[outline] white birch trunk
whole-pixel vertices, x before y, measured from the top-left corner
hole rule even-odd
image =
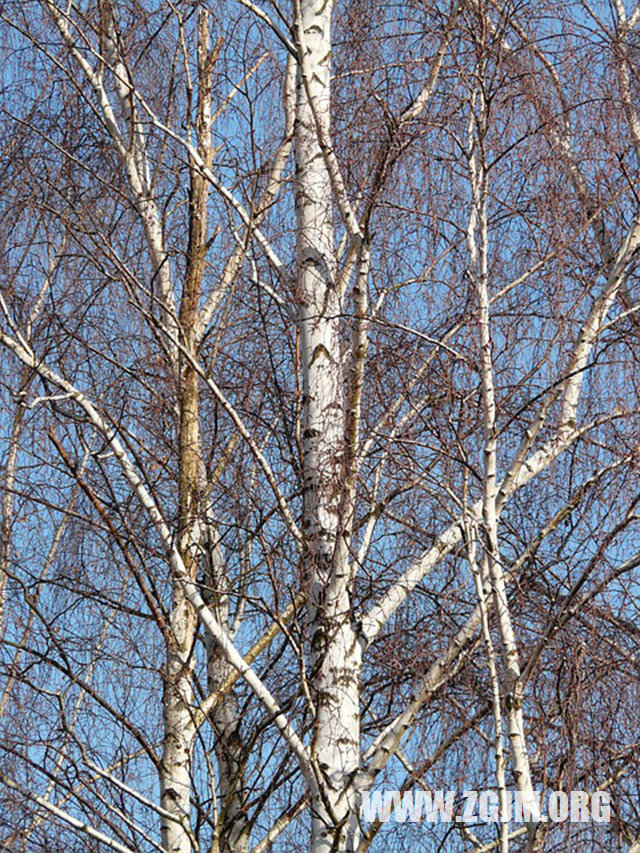
[[[190,832],[191,754],[195,732],[193,717],[194,700],[192,682],[193,673],[192,660],[194,628],[194,613],[184,594],[176,588],[171,624],[174,641],[168,651],[163,698],[163,713],[164,731],[162,765],[160,777],[162,809],[173,817],[163,816],[161,825],[162,843],[167,853],[191,853],[192,848]]]
[[[465,537],[467,541],[467,553],[477,592],[481,617],[482,633],[486,649],[491,687],[491,699],[494,718],[495,742],[495,773],[499,798],[500,836],[500,853],[509,853],[508,839],[507,800],[506,777],[505,772],[506,762],[503,746],[503,729],[499,678],[495,650],[490,630],[489,613],[485,588],[489,580],[489,575],[486,558],[481,571],[476,559],[476,530],[469,525],[465,518]]]
[[[505,674],[504,678],[505,706],[508,726],[511,764],[516,786],[535,819],[530,828],[530,845],[535,845],[536,822],[539,817],[531,776],[524,728],[521,673],[518,650],[506,590],[506,581],[499,550],[497,505],[499,492],[497,478],[497,462],[496,405],[488,288],[488,222],[487,218],[488,174],[484,159],[487,107],[480,90],[477,94],[479,116],[471,115],[469,135],[469,167],[472,192],[472,199],[467,236],[470,259],[470,273],[474,283],[478,301],[481,354],[480,361],[484,415],[484,467],[482,513],[485,541],[487,574],[491,584],[501,643]],[[502,835],[503,850],[506,844],[506,835]],[[478,133],[472,132],[475,124]]]
[[[315,728],[311,753],[318,769],[317,789],[311,791],[312,853],[327,853],[332,850],[350,851],[356,846],[358,817],[352,781],[359,767],[359,677],[362,651],[352,623],[347,547],[340,528],[339,509],[341,498],[345,425],[342,364],[339,335],[341,300],[336,281],[331,180],[318,135],[329,139],[331,28],[332,1],[303,0],[299,8],[299,49],[304,52],[297,87],[297,122],[296,126],[299,320],[304,394],[304,488],[305,580],[310,598],[311,672],[315,710]]]
[[[10,566],[12,529],[13,525],[14,488],[18,454],[19,442],[24,416],[24,406],[21,400],[16,407],[12,423],[8,446],[8,453],[3,474],[2,493],[0,516],[0,638],[4,632],[5,591]]]
[[[194,714],[193,669],[197,616],[185,593],[183,585],[176,580],[170,621],[171,639],[168,645],[163,700],[164,739],[160,779],[161,787],[161,805],[164,811],[174,816],[173,820],[166,817],[162,819],[162,843],[167,853],[191,853],[192,847],[190,833],[191,753],[196,730]],[[198,526],[197,521],[197,492],[193,484],[197,483],[199,452],[198,412],[196,376],[187,369],[182,377],[185,384],[181,398],[179,513],[179,551],[188,577],[193,579],[196,570]]]

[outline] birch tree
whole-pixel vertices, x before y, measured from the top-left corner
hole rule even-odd
[[[639,8],[622,2],[501,4],[488,0],[404,4],[294,0],[290,2],[35,2],[2,4],[0,335],[3,369],[0,607],[1,847],[13,851],[65,849],[238,853],[299,849],[320,853],[396,849],[511,851],[636,849],[640,836],[637,765],[638,399],[637,377],[640,120],[637,113]],[[530,822],[390,824],[365,821],[360,810],[362,791],[498,789],[502,817],[510,790],[518,790],[529,808]],[[539,790],[610,791],[612,823],[541,823]]]

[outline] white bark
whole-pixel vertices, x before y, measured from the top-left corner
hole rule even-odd
[[[503,748],[502,715],[499,679],[494,646],[490,631],[489,616],[489,610],[484,587],[489,575],[486,564],[481,572],[476,560],[476,550],[475,531],[469,527],[466,531],[468,559],[474,578],[481,616],[483,638],[485,643],[491,687],[491,697],[494,720],[495,746],[495,773],[499,797],[500,835],[500,853],[508,853],[508,844],[507,795],[505,771],[506,762]]]
[[[351,234],[360,234],[329,142],[331,27],[332,1],[304,0],[297,8],[297,29],[300,58],[297,99],[296,163],[297,167],[296,202],[298,225],[297,261],[298,265],[299,319],[304,401],[304,502],[305,570],[310,600],[309,627],[312,650],[311,676],[316,717],[311,751],[318,764],[318,791],[311,791],[312,853],[352,850],[357,843],[358,817],[352,780],[359,767],[360,732],[359,691],[361,647],[352,622],[348,544],[349,531],[340,528],[341,476],[344,470],[345,432],[342,359],[339,336],[341,301],[336,276],[332,205],[334,194]],[[353,404],[360,409],[357,390]]]
[[[14,488],[20,436],[22,429],[25,407],[25,403],[22,398],[17,404],[12,421],[7,458],[4,468],[2,482],[2,496],[0,508],[0,637],[2,636],[4,629],[5,592],[10,564],[13,520]]]
[[[170,818],[163,815],[161,825],[163,846],[168,853],[191,853],[190,810],[191,786],[191,754],[196,727],[193,715],[194,701],[192,680],[193,676],[194,613],[183,590],[176,590],[171,620],[172,643],[168,649],[163,700],[164,737],[163,742],[162,767],[160,776],[162,809]]]
[[[475,535],[467,524],[468,556],[476,586],[482,619],[482,629],[490,671],[495,728],[496,776],[500,800],[501,832],[501,853],[508,853],[508,823],[504,822],[506,806],[505,763],[502,745],[502,717],[499,681],[493,643],[490,632],[484,586],[487,581],[491,584],[495,608],[497,612],[507,672],[507,691],[513,692],[516,683],[509,677],[513,667],[520,676],[517,649],[515,645],[506,595],[506,584],[500,561],[498,542],[498,519],[496,511],[497,477],[496,409],[488,287],[488,234],[487,211],[488,175],[486,168],[484,147],[486,134],[487,107],[483,96],[482,81],[475,89],[471,103],[468,160],[472,199],[467,234],[469,257],[469,274],[475,287],[479,307],[480,365],[484,419],[484,471],[482,505],[483,527],[486,542],[482,574],[477,565],[475,555]],[[512,759],[519,790],[524,790],[528,800],[531,786],[527,752],[520,747],[525,736],[517,724],[522,718],[508,701],[507,712]],[[510,643],[504,638],[508,631]]]
[[[535,809],[537,802],[532,782],[524,726],[520,661],[507,594],[505,574],[500,557],[498,534],[496,405],[488,288],[488,228],[487,213],[488,175],[484,159],[487,109],[481,85],[472,102],[468,154],[472,199],[467,236],[470,264],[470,275],[474,284],[479,307],[480,357],[484,419],[484,471],[482,505],[483,529],[485,540],[485,564],[490,581],[502,648],[506,714],[508,725],[511,763],[517,789],[528,809]],[[574,396],[566,393],[561,422],[565,421]],[[492,647],[487,624],[484,631],[492,666]],[[504,826],[501,841],[504,853],[509,849]],[[496,711],[496,739],[501,725],[500,717]],[[501,789],[501,808],[505,814],[504,787]],[[485,603],[481,583],[479,592],[481,608]],[[531,842],[535,840],[535,826],[531,833]],[[483,620],[486,621],[486,607],[483,607]],[[504,786],[504,775],[500,768],[501,781]],[[579,387],[574,398],[577,406]],[[538,817],[535,810],[529,812]]]

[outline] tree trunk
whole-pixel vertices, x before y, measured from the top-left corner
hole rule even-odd
[[[186,597],[183,585],[175,581],[171,619],[171,639],[168,645],[164,695],[164,740],[161,779],[161,802],[163,809],[176,816],[176,820],[162,819],[162,841],[167,853],[192,853],[189,828],[191,781],[191,752],[195,734],[193,681],[194,649],[197,624],[197,617]],[[197,374],[190,363],[184,358],[181,370],[179,445],[179,497],[178,546],[187,574],[193,581],[196,577],[200,539],[199,513],[200,509],[199,488],[200,447]],[[180,317],[182,330],[193,328],[189,323],[191,310],[188,275],[181,307]],[[190,339],[188,332],[184,337],[189,349]]]
[[[299,320],[304,391],[304,495],[305,577],[310,601],[311,677],[315,722],[312,752],[318,768],[318,789],[311,792],[312,853],[353,850],[357,842],[357,813],[352,782],[359,765],[359,676],[362,652],[352,623],[347,549],[335,546],[341,538],[339,511],[342,483],[345,423],[340,335],[341,299],[336,282],[331,183],[319,140],[319,124],[327,140],[330,96],[331,16],[333,3],[303,0],[300,7],[299,46],[305,55],[298,76],[296,126]]]
[[[178,548],[188,577],[195,582],[202,537],[201,462],[198,375],[194,366],[198,345],[196,333],[202,284],[206,264],[208,183],[192,158],[190,168],[188,261],[179,313],[180,336],[184,351],[180,357],[179,402],[180,415],[179,439]],[[191,754],[195,734],[193,676],[195,646],[198,621],[196,613],[186,597],[183,584],[176,581],[171,619],[172,637],[167,654],[167,667],[164,697],[164,742],[161,785],[161,801],[164,809],[176,816],[176,820],[162,819],[162,840],[167,853],[192,853],[190,824]],[[198,151],[207,168],[211,168],[212,154],[210,136],[211,114],[211,70],[216,54],[210,50],[208,11],[201,10],[198,23],[198,92],[196,110],[196,132]]]
[[[241,734],[237,699],[233,688],[228,690],[220,701],[215,703],[209,715],[216,734],[215,750],[218,775],[217,782],[218,801],[216,833],[210,853],[248,853],[250,830],[247,808],[247,793],[245,785],[245,772],[246,754]],[[227,583],[221,551],[214,525],[212,520],[206,528],[210,538],[205,548],[205,565],[207,592],[205,599],[220,623],[225,626],[229,624],[229,600],[225,590]],[[215,695],[236,672],[225,658],[218,644],[207,634],[205,640],[207,651],[207,678],[209,695]]]

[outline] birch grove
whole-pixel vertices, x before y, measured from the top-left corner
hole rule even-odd
[[[1,5],[0,356],[2,363],[0,538],[0,849],[20,853],[60,850],[183,853],[426,851],[635,851],[640,845],[638,799],[639,509],[640,6],[621,0],[412,2],[112,0],[9,0]],[[496,792],[498,820],[387,822],[364,814],[360,804],[373,791],[428,795],[453,790],[458,814],[466,791]],[[608,792],[611,821],[548,822],[539,795],[551,791]],[[513,791],[527,810],[524,825],[508,812]]]

